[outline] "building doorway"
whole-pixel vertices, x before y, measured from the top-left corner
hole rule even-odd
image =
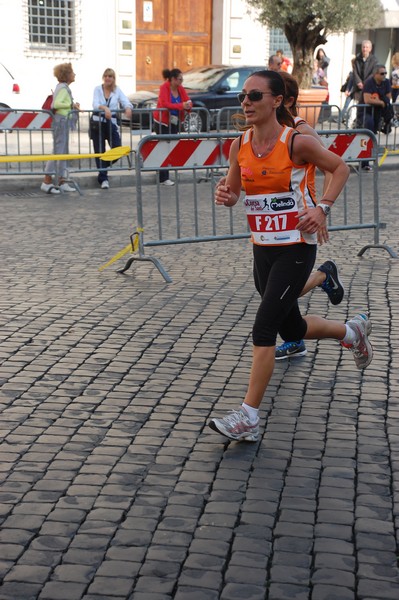
[[[184,72],[191,68],[210,64],[212,36],[212,0],[184,3],[178,0],[136,0],[136,89],[157,89],[162,81],[162,70],[166,68],[179,68]]]

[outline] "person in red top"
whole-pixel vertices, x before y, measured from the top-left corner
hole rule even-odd
[[[154,131],[158,134],[175,134],[180,132],[180,125],[184,118],[185,111],[189,111],[192,107],[192,103],[187,93],[182,84],[183,80],[183,75],[180,69],[175,68],[171,70],[164,69],[162,73],[166,80],[160,87],[157,105],[157,109],[163,109],[154,111]],[[169,179],[169,171],[163,168],[160,172],[160,182],[164,185],[174,185],[173,181]]]
[[[329,320],[316,315],[301,316],[298,299],[315,264],[317,236],[320,230],[325,231],[326,217],[349,177],[349,168],[340,157],[326,149],[313,137],[295,132],[292,117],[285,106],[286,93],[283,77],[274,71],[260,71],[252,74],[245,82],[243,90],[238,96],[245,116],[247,128],[244,134],[232,141],[229,158],[229,170],[225,184],[216,187],[215,204],[232,208],[237,203],[242,189],[245,193],[244,205],[252,235],[255,285],[261,296],[261,302],[257,312],[252,332],[253,346],[252,364],[247,391],[241,406],[224,417],[210,419],[209,426],[229,439],[256,442],[259,438],[259,407],[274,370],[276,339],[278,332],[284,340],[313,339],[336,339],[353,352],[355,363],[360,370],[366,368],[372,360],[373,352],[368,336],[371,330],[371,323],[365,314],[357,315],[346,323]],[[323,171],[331,174],[330,183],[317,206],[306,186],[309,164],[313,164]]]
[[[288,57],[284,55],[282,50],[280,49],[276,51],[276,55],[280,58],[282,62],[281,66],[281,70],[285,72],[291,73],[292,69],[292,62]]]

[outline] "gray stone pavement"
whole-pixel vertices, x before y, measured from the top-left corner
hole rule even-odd
[[[135,218],[133,187],[112,187],[107,193],[87,185],[84,196],[51,197],[40,194],[36,186],[17,183],[11,191],[1,190],[1,333],[0,360],[1,402],[0,569],[2,578],[0,600],[238,600],[396,600],[399,596],[398,550],[399,544],[399,303],[399,262],[377,248],[358,258],[357,251],[372,238],[372,231],[338,231],[319,251],[319,263],[331,256],[339,263],[346,293],[343,303],[334,308],[319,289],[302,300],[302,309],[342,320],[363,309],[371,314],[375,360],[365,372],[356,370],[351,354],[333,341],[307,342],[308,356],[278,364],[261,408],[262,434],[259,444],[229,443],[206,426],[210,416],[238,406],[245,391],[251,357],[251,328],[258,301],[252,281],[250,243],[245,240],[152,248],[174,280],[168,285],[149,263],[135,263],[125,276],[117,275],[113,266],[99,273],[98,268],[126,244]],[[380,238],[398,252],[397,172],[387,170],[380,173],[381,218],[388,223]],[[165,191],[165,202],[173,206],[174,189]]]

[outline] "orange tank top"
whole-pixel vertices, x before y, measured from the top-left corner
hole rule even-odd
[[[309,192],[308,180],[309,176],[308,170],[309,164],[297,165],[290,159],[288,142],[295,131],[289,127],[284,127],[273,149],[267,156],[258,158],[253,151],[251,142],[252,138],[252,129],[247,130],[242,136],[238,157],[242,186],[245,191],[244,203],[253,243],[260,245],[282,245],[300,243],[317,244],[317,234],[303,234],[295,228],[298,223],[298,213],[305,208],[314,207],[315,203]]]

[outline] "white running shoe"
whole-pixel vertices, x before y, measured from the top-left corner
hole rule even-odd
[[[103,180],[105,181],[102,181],[101,185],[101,189],[109,189],[109,181],[107,180]]]
[[[346,323],[356,334],[356,339],[352,345],[345,344],[341,342],[342,346],[352,351],[357,368],[363,369],[370,365],[373,357],[373,349],[368,339],[368,335],[372,332],[372,325],[366,314],[361,314],[357,315]]]
[[[76,189],[72,187],[66,182],[65,182],[61,184],[60,185],[59,187],[62,192],[76,192]]]
[[[51,183],[49,184],[47,184],[43,182],[40,189],[44,192],[48,194],[52,194],[55,195],[60,194],[60,190]]]
[[[225,436],[231,440],[256,442],[259,437],[259,418],[255,424],[251,423],[247,412],[241,407],[239,410],[233,411],[226,416],[220,419],[214,418],[210,420],[209,427]]]
[[[172,180],[168,179],[160,183],[163,185],[168,186],[174,186],[175,184]]]

